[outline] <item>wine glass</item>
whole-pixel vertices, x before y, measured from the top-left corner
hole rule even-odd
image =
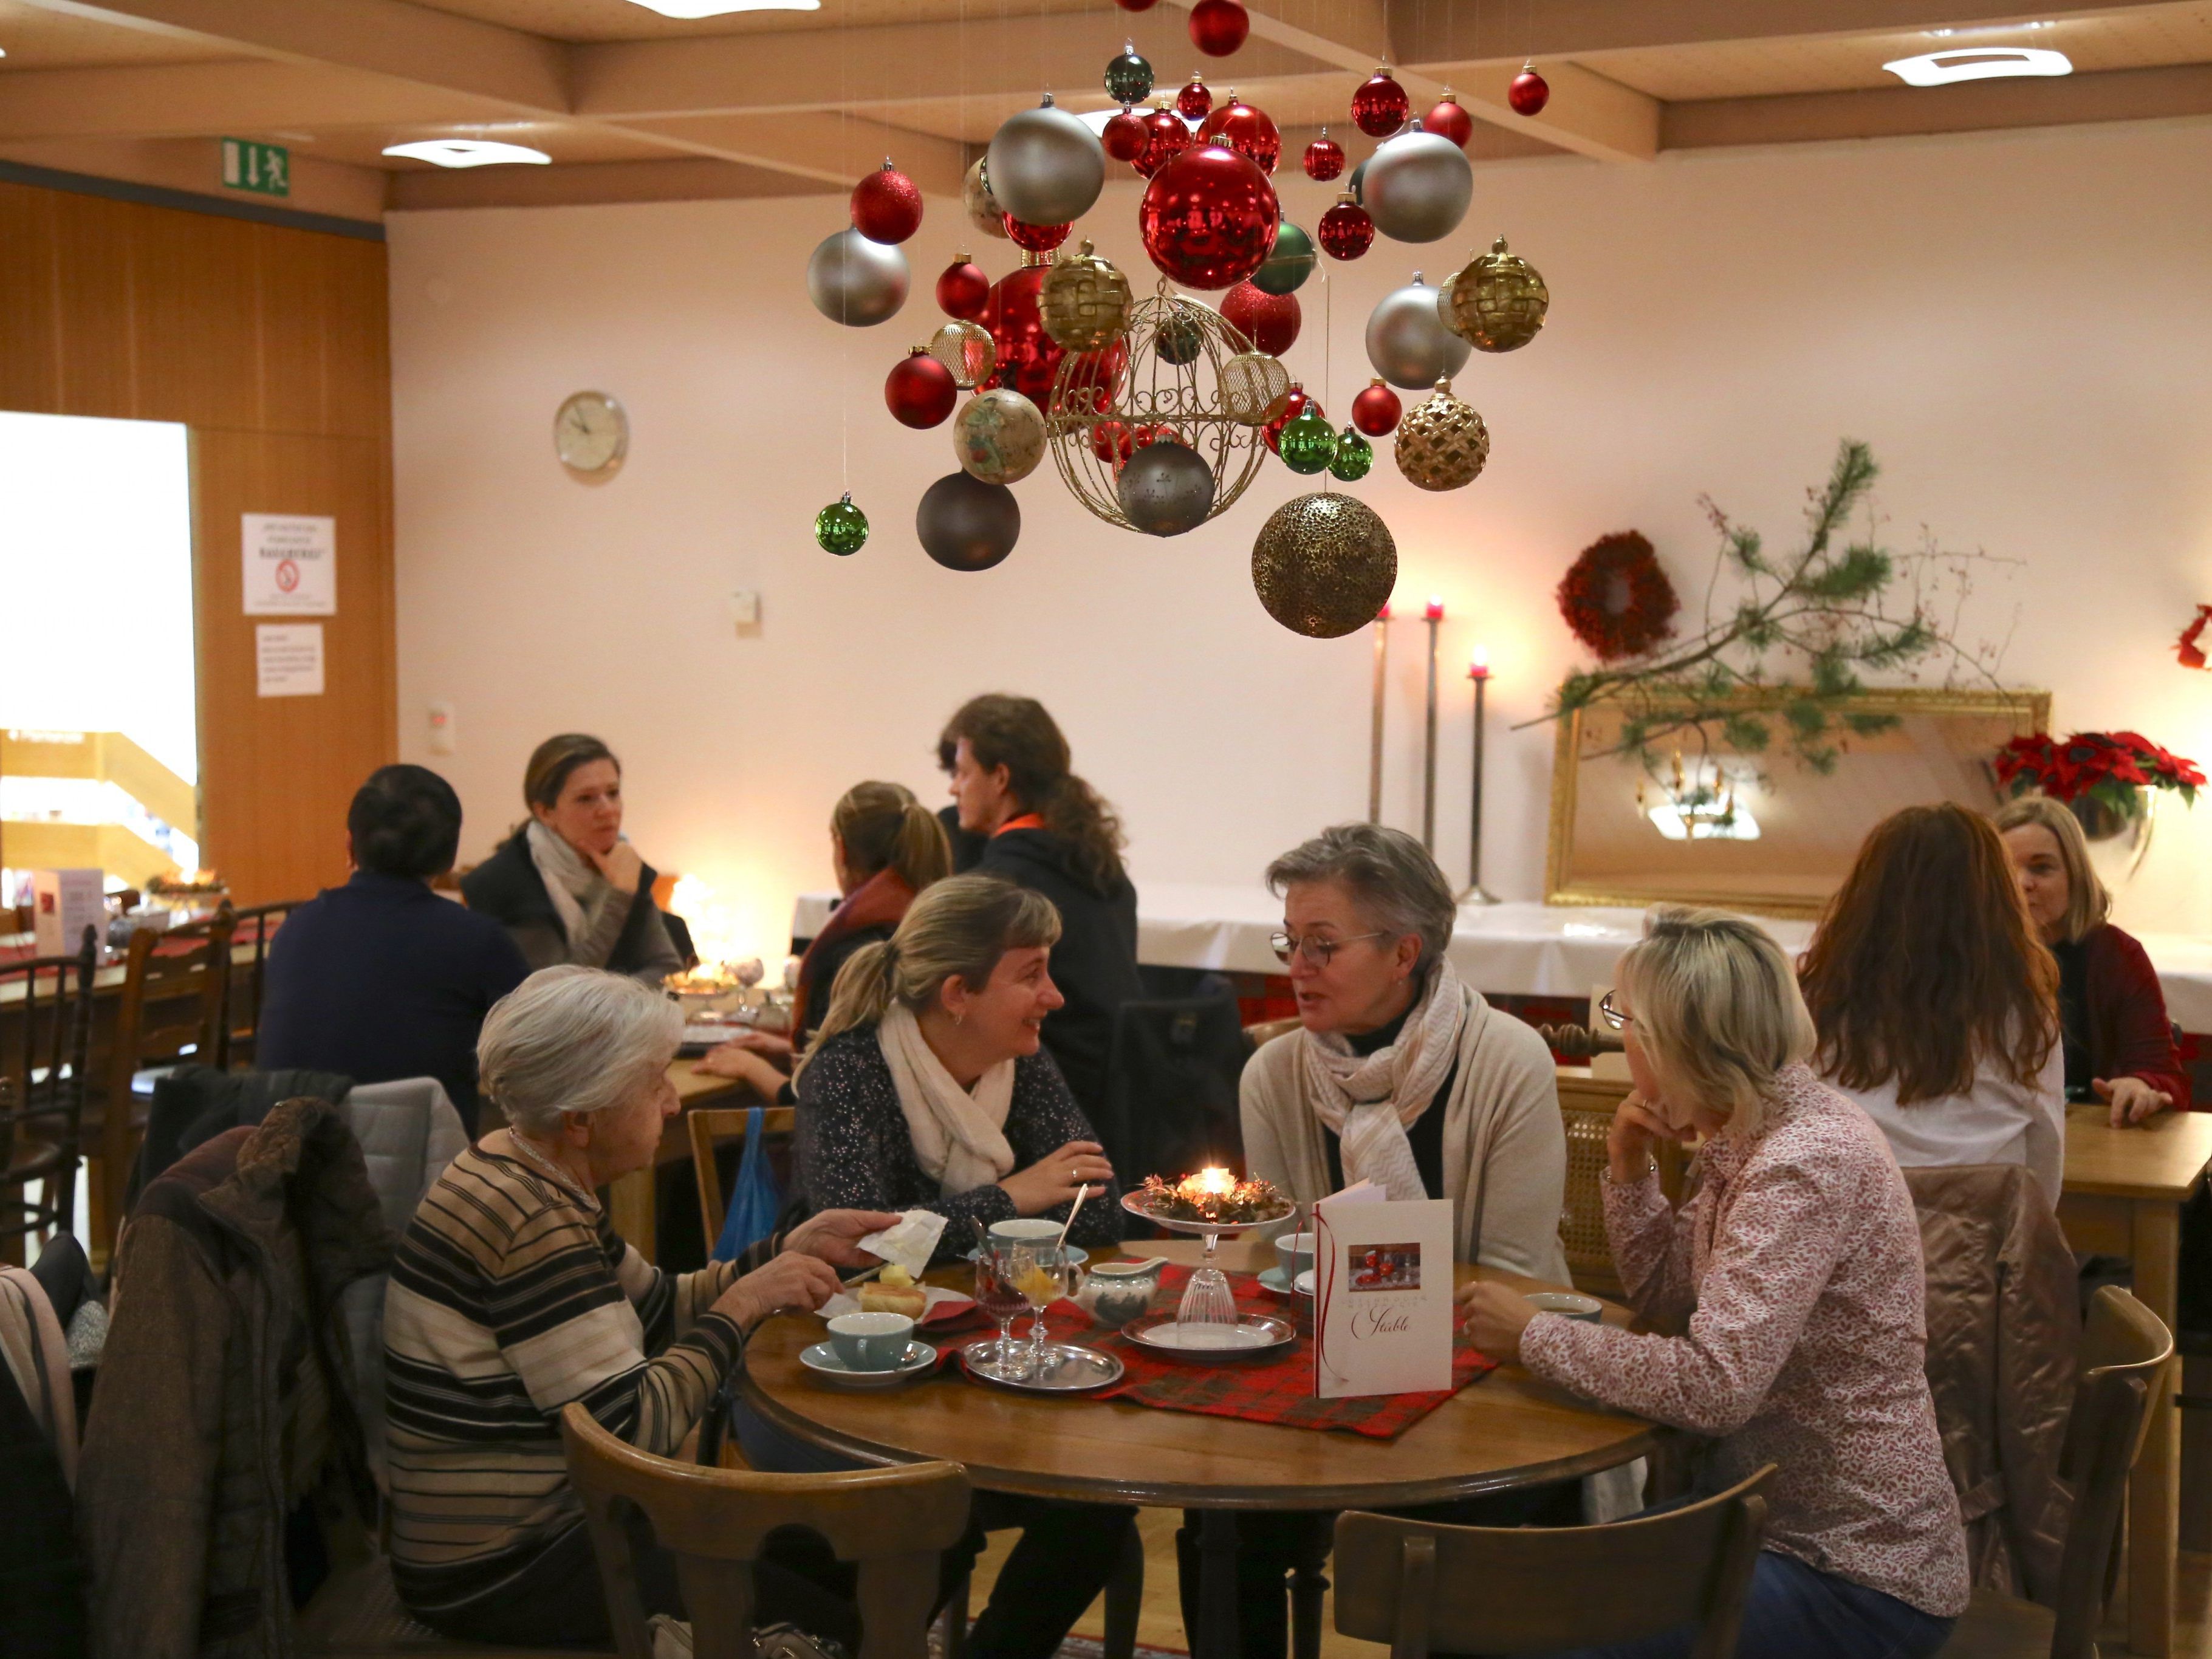
[[[991,1364],[1011,1374],[1019,1374],[1016,1362],[1020,1352],[1012,1335],[1012,1322],[1030,1303],[1015,1281],[1016,1265],[1012,1259],[1018,1252],[1004,1241],[985,1237],[975,1256],[975,1300],[979,1307],[999,1324],[1000,1334],[992,1352]]]

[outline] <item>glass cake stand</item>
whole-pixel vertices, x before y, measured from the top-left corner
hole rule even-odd
[[[1177,1219],[1154,1215],[1137,1203],[1138,1194],[1125,1194],[1121,1201],[1125,1211],[1136,1218],[1178,1233],[1203,1236],[1206,1241],[1202,1262],[1193,1273],[1178,1307],[1177,1323],[1188,1325],[1234,1326],[1241,1322],[1227,1275],[1217,1264],[1218,1238],[1224,1236],[1235,1237],[1260,1227],[1274,1226],[1297,1212],[1293,1205],[1280,1214],[1254,1221],[1231,1222]]]

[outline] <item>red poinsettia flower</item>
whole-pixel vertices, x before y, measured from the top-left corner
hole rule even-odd
[[[2044,733],[2014,739],[2002,747],[1992,766],[2001,784],[2014,795],[2033,789],[2062,802],[2096,794],[2112,805],[2125,799],[2127,791],[2145,787],[2172,788],[2191,802],[2197,788],[2205,786],[2206,777],[2193,762],[2175,755],[2134,732],[2075,732],[2060,742]]]

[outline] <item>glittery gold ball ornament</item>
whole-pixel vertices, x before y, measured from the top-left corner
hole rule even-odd
[[[1316,492],[1287,501],[1267,520],[1253,547],[1252,575],[1255,592],[1267,613],[1288,629],[1308,637],[1324,639],[1343,636],[1372,622],[1389,598],[1396,580],[1398,562],[1394,538],[1379,516],[1353,496]]]
[[[987,173],[988,155],[975,160],[965,174],[963,188],[963,208],[972,225],[983,234],[1002,240],[1010,239],[1005,224],[1006,211],[991,191]]]
[[[1465,487],[1480,475],[1489,456],[1490,438],[1481,416],[1473,407],[1452,394],[1449,380],[1439,380],[1431,397],[1407,414],[1398,428],[1394,451],[1399,469],[1410,482],[1425,489],[1440,491]]]
[[[979,394],[966,403],[953,424],[956,456],[965,472],[988,484],[1012,484],[1027,477],[1042,459],[1047,439],[1044,419],[1035,404],[1018,392],[999,387]]]
[[[1093,252],[1093,245],[1086,239],[1077,253],[1057,260],[1043,278],[1039,301],[1043,328],[1054,342],[1068,350],[1092,350],[1108,344],[1125,331],[1133,298],[1129,279],[1113,264]]]
[[[927,348],[930,355],[947,369],[959,390],[969,390],[989,378],[996,365],[996,349],[988,330],[973,321],[952,321],[937,330]]]
[[[1274,416],[1291,386],[1288,372],[1278,358],[1260,351],[1246,351],[1232,356],[1220,369],[1219,384],[1224,407],[1232,420],[1247,426],[1263,426]]]
[[[1548,289],[1540,273],[1528,261],[1508,252],[1506,239],[1499,236],[1488,254],[1474,258],[1438,290],[1437,307],[1440,320],[1453,332],[1486,352],[1500,353],[1516,349],[1532,340],[1544,324],[1548,307]]]

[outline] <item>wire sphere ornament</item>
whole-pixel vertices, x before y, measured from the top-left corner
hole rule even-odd
[[[1164,280],[1155,295],[1133,307],[1121,350],[1068,355],[1060,364],[1045,415],[1054,464],[1068,489],[1086,509],[1109,524],[1135,531],[1120,500],[1119,475],[1129,459],[1118,438],[1122,431],[1133,434],[1139,454],[1153,433],[1188,447],[1205,462],[1216,485],[1205,518],[1211,520],[1235,504],[1257,473],[1267,450],[1250,420],[1252,401],[1270,386],[1270,377],[1256,365],[1237,361],[1253,354],[1249,341],[1212,308],[1172,291]]]
[[[959,390],[970,390],[990,377],[997,364],[996,347],[988,331],[974,321],[957,320],[940,326],[933,337],[928,348],[929,354],[947,369]]]

